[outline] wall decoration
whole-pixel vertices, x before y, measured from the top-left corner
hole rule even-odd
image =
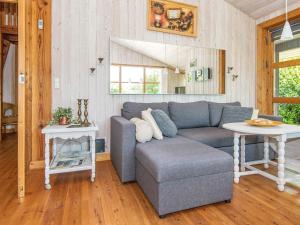
[[[197,6],[166,0],[148,0],[148,9],[147,28],[150,30],[171,33],[188,36],[195,37],[197,36],[197,12],[198,8]]]

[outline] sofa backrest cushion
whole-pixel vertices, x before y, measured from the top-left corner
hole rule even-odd
[[[122,116],[123,117],[129,120],[135,117],[140,118],[141,118],[141,112],[150,108],[154,110],[157,109],[159,109],[163,111],[168,115],[169,115],[168,108],[168,103],[164,102],[158,103],[146,103],[128,102],[123,103]]]
[[[210,122],[210,126],[214,127],[218,127],[222,116],[222,113],[224,106],[241,106],[241,104],[240,102],[222,103],[209,102],[208,104],[209,104]]]
[[[221,129],[225,123],[243,122],[248,119],[252,119],[251,118],[253,112],[253,108],[248,107],[230,106],[224,106],[221,119],[219,126]]]
[[[209,117],[209,113],[208,102],[204,101],[199,101],[197,102],[185,103],[169,102],[169,109],[170,117],[173,121],[177,127],[178,129],[191,128],[202,127],[206,127],[210,125]]]

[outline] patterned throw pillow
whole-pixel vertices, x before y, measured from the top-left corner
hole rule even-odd
[[[251,118],[253,112],[253,108],[248,107],[230,106],[224,106],[221,119],[219,126],[220,127],[222,128],[225,123],[243,122],[248,119],[252,119]]]
[[[177,128],[175,124],[164,111],[160,110],[152,110],[152,112],[151,113],[161,131],[164,136],[169,137],[175,137],[177,133]]]
[[[142,119],[148,122],[152,128],[153,132],[153,136],[155,139],[162,140],[163,138],[163,137],[162,133],[153,117],[151,113],[152,109],[151,110],[150,108],[146,110],[141,112],[142,116]]]

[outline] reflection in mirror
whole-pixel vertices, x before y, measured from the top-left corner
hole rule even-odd
[[[225,94],[225,50],[212,49],[195,47],[174,45],[123,39],[115,38],[111,38],[110,47],[110,93],[113,94]]]

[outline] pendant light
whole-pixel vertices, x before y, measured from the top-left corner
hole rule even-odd
[[[286,0],[286,19],[283,29],[280,40],[288,40],[293,39],[293,34],[290,24],[288,20],[288,10],[287,6],[288,4],[288,0]]]

